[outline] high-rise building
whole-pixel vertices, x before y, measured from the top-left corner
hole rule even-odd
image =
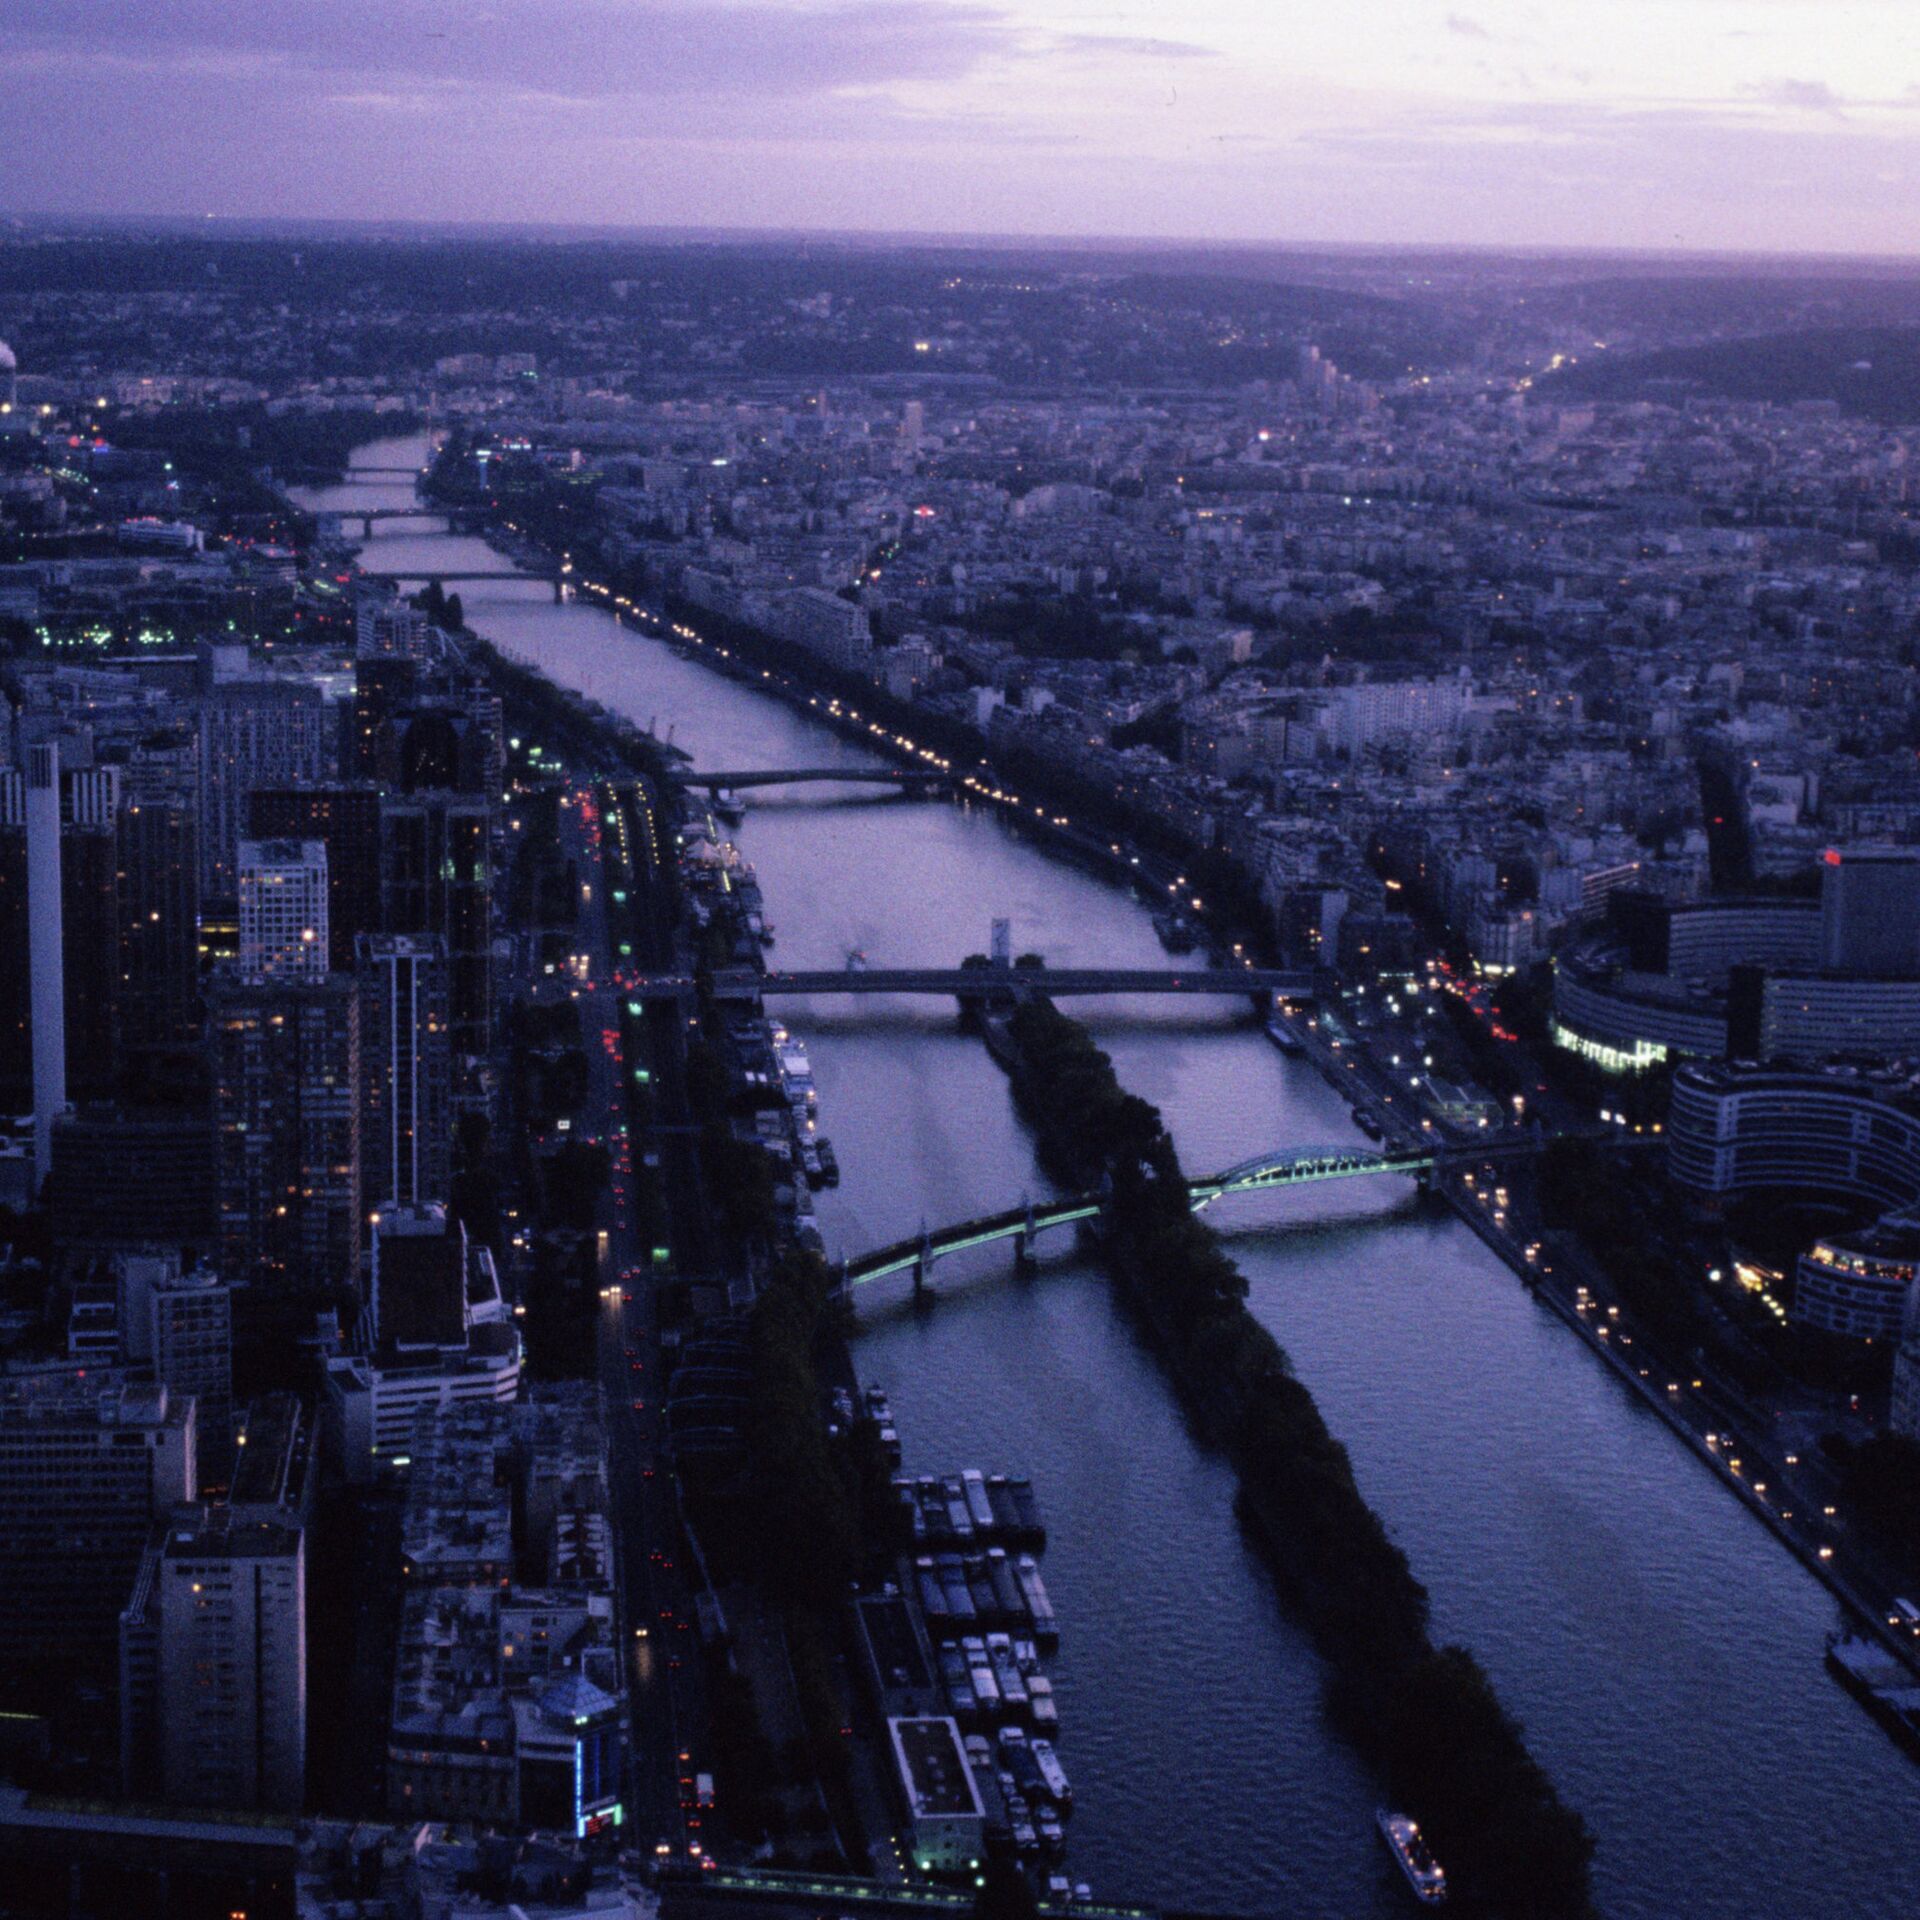
[[[349,777],[380,779],[384,784],[397,785],[397,769],[389,779],[382,769],[381,752],[388,735],[388,724],[414,699],[420,674],[415,660],[402,656],[361,656],[355,663],[355,691],[346,772]]]
[[[146,1367],[175,1395],[190,1395],[196,1403],[200,1483],[225,1484],[233,1450],[231,1288],[208,1266],[184,1270],[178,1251],[169,1249],[123,1254],[117,1259],[123,1356],[135,1366]]]
[[[320,783],[328,777],[336,758],[334,724],[318,687],[289,680],[243,678],[216,683],[200,703],[199,818],[201,837],[201,882],[203,895],[230,900],[235,894],[237,845],[246,828],[249,796],[257,788]]]
[[[309,788],[272,788],[256,790],[249,801],[249,826],[254,837],[321,841],[326,847],[328,895],[329,965],[335,972],[350,972],[355,965],[356,943],[360,935],[381,931],[381,799],[373,785],[335,785]]]
[[[1823,856],[1821,904],[1821,963],[1827,971],[1884,976],[1920,976],[1920,848],[1908,847],[1829,848]]]
[[[58,745],[43,743],[29,748],[25,804],[27,886],[30,956],[31,1032],[35,1178],[42,1181],[51,1170],[52,1124],[66,1109],[65,955],[63,921],[59,759]]]
[[[154,1521],[197,1491],[197,1425],[192,1398],[173,1394],[163,1385],[101,1384],[66,1373],[0,1377],[0,1649],[0,1663],[15,1694],[40,1692],[80,1673],[100,1682],[114,1672],[115,1623]]]
[[[119,932],[116,1023],[121,1072],[139,1074],[143,1064],[163,1061],[200,1044],[202,1014],[198,957],[199,869],[195,818],[189,806],[164,801],[148,803],[130,802],[122,808],[117,827]],[[148,1074],[142,1084],[168,1076]]]
[[[175,1111],[128,1111],[106,1106],[64,1116],[54,1128],[52,1180],[49,1202],[54,1243],[61,1251],[110,1251],[158,1246],[208,1248],[214,1235],[212,1131],[204,1104]]]
[[[418,1207],[448,1198],[451,1178],[451,1064],[445,956],[438,939],[404,935],[366,935],[360,940],[357,975],[360,999],[363,1195],[369,1210]]]
[[[384,871],[385,931],[440,939],[447,959],[450,1032],[456,1063],[484,1056],[489,1045],[492,1013],[492,893],[490,805],[483,796],[419,791],[388,802],[385,812]]]
[[[362,1218],[359,1116],[360,1038],[357,995],[351,978],[332,976],[312,982],[254,984],[232,980],[214,990],[209,1021],[214,1061],[215,1192],[220,1269],[231,1281],[277,1280],[300,1289],[337,1289],[357,1281]]]
[[[355,600],[356,652],[359,659],[394,657],[417,660],[430,657],[434,644],[434,629],[425,612],[386,586],[369,583],[362,586]]]
[[[250,983],[319,980],[330,971],[327,846],[319,840],[243,839],[237,843],[238,900],[240,924],[239,966],[242,978]]]

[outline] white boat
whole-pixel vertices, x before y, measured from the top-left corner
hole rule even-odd
[[[1384,1841],[1417,1899],[1425,1906],[1439,1906],[1447,1899],[1445,1876],[1415,1822],[1406,1816],[1383,1808],[1376,1811],[1376,1824]]]

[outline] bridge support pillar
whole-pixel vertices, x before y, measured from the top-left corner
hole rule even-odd
[[[1025,1212],[1024,1224],[1016,1242],[1015,1259],[1016,1271],[1024,1275],[1032,1273],[1036,1264],[1037,1225],[1035,1208],[1030,1198],[1023,1196]]]
[[[362,527],[362,542],[370,541],[372,537],[372,518],[369,514],[362,517],[361,523]]]

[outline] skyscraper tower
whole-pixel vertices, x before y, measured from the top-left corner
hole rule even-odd
[[[61,870],[61,801],[58,745],[46,742],[29,748],[26,805],[35,1178],[43,1181],[51,1170],[51,1139],[54,1120],[66,1107],[65,992]]]

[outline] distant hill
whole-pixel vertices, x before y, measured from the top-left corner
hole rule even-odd
[[[1545,396],[1676,402],[1693,395],[1788,404],[1810,400],[1835,401],[1850,413],[1891,423],[1920,422],[1920,326],[1814,328],[1635,354],[1592,355],[1541,380],[1535,390]]]

